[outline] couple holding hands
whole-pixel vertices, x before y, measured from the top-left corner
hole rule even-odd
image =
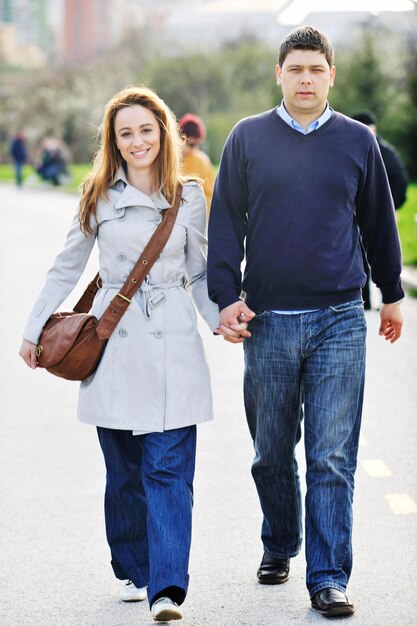
[[[393,344],[401,335],[401,254],[391,194],[376,139],[366,126],[332,110],[326,99],[336,77],[333,48],[325,35],[309,26],[290,32],[281,43],[275,77],[284,97],[278,107],[238,122],[226,141],[215,185],[210,214],[207,261],[206,202],[200,181],[188,180],[181,174],[181,137],[174,114],[154,92],[144,87],[131,87],[116,94],[106,105],[101,130],[101,143],[63,250],[57,257],[29,317],[20,353],[29,367],[36,368],[36,345],[46,321],[75,287],[97,240],[102,284],[91,311],[99,317],[120,288],[161,219],[174,202],[177,185],[183,185],[182,200],[172,235],[111,337],[95,373],[80,384],[78,419],[96,426],[106,466],[105,520],[113,570],[118,579],[127,581],[119,593],[123,601],[149,600],[152,617],[159,622],[180,619],[187,591],[197,424],[212,419],[210,378],[197,325],[194,305],[212,330],[232,343],[244,343],[244,398],[247,420],[255,451],[252,471],[263,513],[262,537],[264,552],[257,574],[259,584],[283,584],[290,575],[290,559],[298,554],[302,540],[302,507],[295,451],[304,421],[307,487],[305,509],[306,582],[312,607],[327,618],[353,614],[354,606],[345,594],[352,567],[352,505],[364,387],[366,323],[360,290],[365,280],[361,249],[363,243],[375,282],[382,291],[380,335]],[[243,279],[240,263],[247,258]]]

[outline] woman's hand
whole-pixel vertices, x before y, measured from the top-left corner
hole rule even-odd
[[[19,354],[28,366],[33,369],[37,368],[36,348],[36,344],[24,339],[22,342],[19,352]]]
[[[251,333],[247,329],[249,321],[256,316],[254,312],[250,310],[242,300],[240,300],[224,308],[220,313],[220,323],[218,328],[215,332],[222,335],[226,341],[233,343],[242,343],[244,339],[250,337]]]

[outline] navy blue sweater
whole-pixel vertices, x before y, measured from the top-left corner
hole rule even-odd
[[[305,135],[293,129],[281,119],[274,109],[238,122],[232,131],[224,147],[211,205],[209,228],[208,283],[210,297],[221,309],[238,300],[242,290],[246,293],[246,303],[254,310],[298,310],[324,307],[349,301],[360,296],[365,277],[360,246],[360,231],[372,271],[372,278],[381,290],[385,303],[398,301],[404,294],[400,284],[401,255],[392,199],[385,170],[375,138],[367,127],[336,112],[320,129]],[[246,264],[242,282],[241,264],[246,252]]]

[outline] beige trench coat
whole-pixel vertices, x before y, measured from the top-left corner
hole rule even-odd
[[[78,416],[82,422],[109,428],[131,430],[136,433],[157,432],[192,425],[212,419],[212,402],[209,373],[200,336],[197,330],[196,313],[190,294],[198,310],[213,331],[219,325],[218,307],[208,299],[206,279],[206,205],[203,190],[194,182],[184,185],[183,200],[176,222],[168,242],[110,338],[96,372],[80,384]],[[120,288],[161,220],[161,212],[171,206],[161,193],[154,194],[150,197],[128,184],[122,170],[119,179],[109,191],[109,201],[100,200],[97,207],[97,220],[93,221],[93,234],[85,236],[80,230],[77,215],[73,220],[65,246],[47,275],[45,284],[32,310],[23,337],[36,344],[49,315],[57,310],[79,280],[97,239],[99,250],[99,269],[103,284],[94,301],[92,313],[99,317]]]

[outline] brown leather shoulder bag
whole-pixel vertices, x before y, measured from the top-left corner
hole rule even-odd
[[[174,206],[164,211],[163,218],[128,277],[123,286],[112,300],[100,319],[87,313],[91,308],[95,295],[101,286],[99,274],[91,281],[72,312],[57,312],[48,319],[41,335],[36,351],[38,366],[57,376],[70,380],[83,380],[88,377],[95,371],[110,336],[128,307],[134,294],[140,286],[168,240],[177,216],[182,194],[182,185],[177,188]]]

